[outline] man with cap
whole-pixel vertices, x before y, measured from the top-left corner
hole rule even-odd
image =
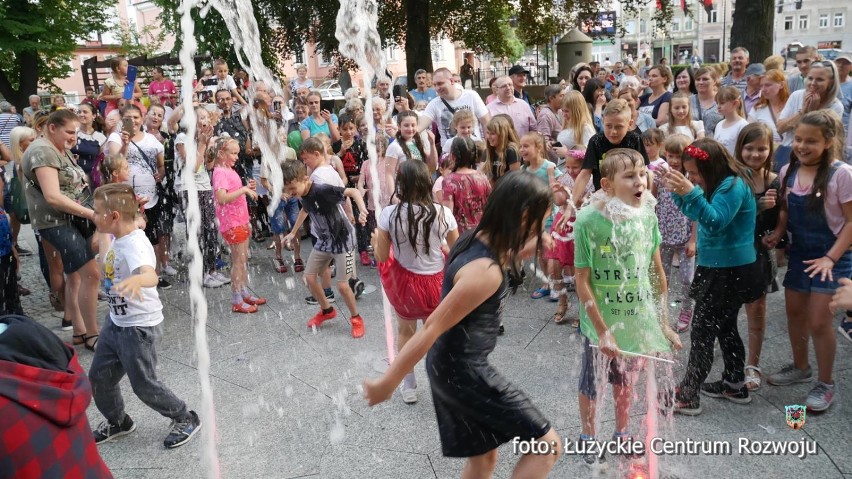
[[[528,76],[530,72],[521,66],[519,65],[514,65],[509,69],[508,75],[511,79],[513,84],[515,98],[521,99],[531,105],[532,103],[527,92],[524,91]]]
[[[852,79],[849,78],[850,71],[852,71],[852,54],[848,53],[842,53],[835,58],[835,62],[838,70],[838,78],[839,90],[844,109],[843,117],[842,117],[844,128],[849,131],[849,125],[850,111],[852,111]],[[852,152],[847,151],[847,154],[852,154]]]
[[[750,113],[755,104],[757,103],[761,96],[761,81],[766,72],[764,65],[761,63],[753,63],[747,67],[745,73],[746,87],[743,91],[743,105],[745,109],[746,117]]]

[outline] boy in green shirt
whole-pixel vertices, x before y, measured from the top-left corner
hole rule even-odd
[[[629,440],[627,431],[632,378],[643,366],[632,353],[645,354],[668,353],[683,346],[667,320],[667,285],[659,251],[660,235],[652,197],[645,193],[648,173],[642,156],[634,150],[620,148],[609,151],[601,166],[601,185],[603,193],[598,193],[589,206],[579,211],[574,225],[577,292],[580,300],[580,329],[585,338],[579,385],[579,403],[582,425],[581,441],[594,441],[595,374],[605,374],[612,386],[616,412],[616,427],[613,440]],[[603,458],[587,453],[583,459],[590,465]],[[597,344],[597,350],[591,349],[591,344]],[[603,365],[605,370],[594,371]]]

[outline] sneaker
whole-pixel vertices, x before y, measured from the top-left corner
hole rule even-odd
[[[675,328],[678,333],[682,333],[687,331],[689,329],[693,315],[693,310],[684,308],[685,309],[681,309],[679,317]]]
[[[352,316],[350,320],[351,323],[352,333],[351,332],[353,338],[360,338],[364,336],[365,332],[363,321],[363,318],[359,315],[355,316]]]
[[[64,331],[69,331],[73,329],[73,325],[71,321],[63,317],[61,321],[61,330]]]
[[[370,268],[373,269],[377,269],[377,262],[375,258],[371,258],[370,263]]]
[[[171,426],[171,430],[164,441],[164,446],[170,449],[179,447],[190,441],[193,437],[201,428],[201,423],[200,419],[195,411],[189,411],[189,416],[181,420],[173,420]]]
[[[365,286],[364,282],[359,279],[355,278],[349,278],[349,285],[353,292],[356,300],[360,298],[364,292]]]
[[[304,270],[304,264],[302,260],[298,259],[294,261],[294,271],[298,273],[303,272]]]
[[[165,264],[167,265],[162,268],[162,272],[166,275],[169,276],[173,276],[177,275],[177,270],[170,265],[171,264]]]
[[[331,274],[331,278],[335,278],[336,276],[336,265],[332,264],[330,267]]]
[[[17,251],[19,256],[32,256],[33,252],[30,250],[24,248],[19,245],[16,245],[15,247]]]
[[[215,271],[217,272],[211,273],[212,277],[223,284],[228,284],[232,281],[231,280],[229,276],[225,275],[219,271]]]
[[[416,403],[418,399],[417,396],[417,392],[416,388],[407,387],[403,384],[400,389],[402,398],[404,403],[408,404],[412,404]]]
[[[232,304],[232,312],[239,313],[244,313],[248,314],[257,312],[258,308],[254,305],[246,303],[247,302],[243,302],[239,304]]]
[[[165,290],[171,289],[172,288],[172,284],[161,277],[160,276],[158,283],[157,288]]]
[[[700,399],[699,394],[688,400],[682,399],[679,389],[676,389],[674,395],[669,392],[661,392],[659,401],[663,414],[666,414],[669,409],[674,413],[690,416],[696,416],[701,414],[703,410],[700,404]]]
[[[132,433],[136,429],[136,425],[130,417],[129,415],[125,415],[125,418],[121,425],[115,425],[105,421],[101,422],[93,432],[95,444],[101,444]]]
[[[366,251],[362,251],[360,254],[361,264],[364,266],[369,266],[370,264],[370,259],[369,255]]]
[[[281,258],[274,258],[274,266],[275,270],[279,273],[285,273],[289,270],[287,266]]]
[[[838,325],[838,330],[844,338],[851,342],[852,342],[852,321],[845,319],[841,321],[839,327]]]
[[[99,290],[98,295],[98,301],[107,301],[108,297],[108,295],[103,290]]]
[[[243,301],[248,304],[256,306],[260,305],[264,305],[267,303],[267,299],[262,297],[258,297],[253,295],[249,296],[245,296],[243,297]]]
[[[336,317],[337,314],[335,308],[329,308],[332,310],[328,313],[323,313],[322,309],[311,319],[307,323],[308,328],[312,328],[315,327],[319,328],[323,322],[330,320]]]
[[[602,467],[606,465],[606,458],[604,454],[599,455],[590,453],[584,453],[581,457],[583,461],[586,466],[594,468],[598,468]],[[580,442],[593,442],[595,438],[591,437],[584,437],[581,435],[579,439]]]
[[[809,382],[813,377],[812,370],[809,365],[806,370],[797,369],[793,364],[789,364],[777,372],[768,376],[767,381],[770,384],[777,386],[784,386],[798,383]]]
[[[203,280],[203,287],[208,288],[217,288],[223,286],[223,283],[214,278],[212,274],[206,274]]]
[[[701,387],[700,392],[706,396],[716,398],[722,398],[727,399],[737,404],[747,404],[751,402],[752,398],[749,394],[748,388],[744,386],[738,390],[731,388],[721,380],[711,383],[703,383]]]
[[[833,401],[835,390],[835,385],[831,384],[831,385],[818,381],[808,394],[806,401],[807,410],[818,412],[824,411],[829,408]]]
[[[325,296],[327,300],[331,303],[335,303],[335,297],[334,293],[331,289],[325,290]],[[305,298],[306,303],[310,305],[317,305],[319,304],[316,298],[312,296],[309,296]]]

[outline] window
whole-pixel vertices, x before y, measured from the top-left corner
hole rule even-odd
[[[820,14],[819,17],[819,27],[820,29],[827,28],[829,24],[829,15],[827,14]]]
[[[844,13],[835,13],[834,16],[833,26],[836,27],[843,27],[845,23],[844,20]]]
[[[793,24],[794,20],[793,16],[786,16],[784,22],[784,29],[785,31],[789,31],[793,30]]]
[[[386,54],[387,56],[387,60],[390,62],[394,62],[398,61],[398,53],[399,51],[395,46],[391,45],[387,48]]]
[[[671,32],[676,32],[680,31],[680,19],[678,18],[674,19],[673,18],[672,26],[671,30],[673,31]]]
[[[640,28],[640,34],[648,33],[647,32],[647,27],[648,29],[647,22],[644,20],[640,20],[640,24],[639,22]]]
[[[327,53],[321,48],[317,46],[315,52],[318,62],[319,66],[321,67],[330,66],[332,59],[331,55]]]
[[[632,20],[627,22],[625,26],[626,34],[628,35],[632,35],[636,34],[636,22]]]
[[[808,28],[808,15],[799,15],[798,20],[798,28],[801,30],[807,30]]]
[[[305,46],[304,44],[298,49],[297,49],[294,55],[294,63],[297,64],[304,64],[305,62]]]
[[[440,62],[444,61],[444,54],[442,42],[438,40],[433,39],[430,43],[431,43],[431,47],[433,62]]]
[[[709,23],[718,23],[718,11],[714,8],[712,11],[711,9]]]
[[[684,29],[685,31],[689,31],[693,30],[694,27],[693,23],[693,19],[690,17],[686,17],[684,24]]]

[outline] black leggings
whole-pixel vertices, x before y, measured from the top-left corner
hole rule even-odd
[[[14,253],[10,253],[0,257],[0,314],[15,314],[24,315],[20,301],[17,284],[17,263],[14,257]]]
[[[216,259],[219,247],[214,200],[212,190],[198,191],[198,200],[201,216],[201,221],[199,234],[203,263],[203,269],[205,273],[211,273],[215,271]],[[188,205],[188,193],[185,191],[181,193],[184,205]],[[189,232],[188,223],[187,223],[187,236]],[[189,208],[184,208],[185,212]]]
[[[686,400],[693,398],[698,392],[701,385],[706,379],[712,367],[716,338],[719,341],[724,363],[723,380],[730,385],[740,385],[744,380],[744,363],[745,355],[744,346],[737,327],[737,316],[741,306],[721,305],[711,297],[699,297],[696,302],[695,316],[692,322],[690,355],[684,378],[680,385],[680,396]]]

